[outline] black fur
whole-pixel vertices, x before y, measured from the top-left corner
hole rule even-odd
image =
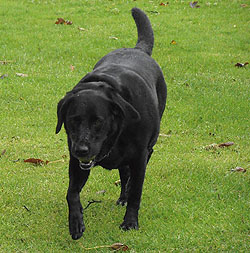
[[[132,13],[138,29],[138,41],[135,48],[125,48],[116,50],[103,57],[95,66],[92,72],[88,73],[58,104],[57,114],[58,118],[56,133],[60,131],[63,124],[66,130],[70,155],[69,170],[70,181],[67,196],[69,211],[69,229],[73,239],[79,239],[85,229],[83,221],[83,209],[81,205],[79,195],[88,178],[90,170],[93,166],[99,165],[107,169],[119,169],[121,181],[121,194],[116,204],[127,205],[124,220],[120,226],[123,230],[138,229],[138,214],[146,166],[153,151],[153,147],[157,140],[159,134],[160,122],[165,106],[167,93],[166,86],[162,72],[159,66],[151,57],[154,40],[153,31],[149,19],[139,8],[133,8]]]

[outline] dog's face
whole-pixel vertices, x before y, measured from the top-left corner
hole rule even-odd
[[[114,116],[111,112],[111,106],[108,100],[92,91],[84,91],[64,98],[60,110],[61,115],[69,139],[70,147],[70,151],[73,156],[79,160],[82,169],[89,169],[93,166],[105,140],[106,140],[112,128],[112,120]]]
[[[123,125],[123,121],[128,113],[130,120],[139,120],[139,113],[130,105],[120,97],[109,99],[97,91],[93,90],[84,90],[75,94],[73,93],[69,93],[58,103],[58,122],[56,130],[57,134],[60,130],[63,123],[64,123],[67,135],[68,135],[70,152],[79,161],[81,169],[89,170],[92,167],[108,153],[110,147],[104,147],[106,142],[112,145],[122,129]]]
[[[74,97],[67,111],[65,124],[67,132],[71,142],[71,154],[78,159],[81,163],[81,167],[92,167],[97,156],[100,152],[103,143],[106,139],[111,129],[112,115],[110,112],[110,105],[107,100],[106,100],[101,97],[91,96],[91,94],[86,94],[86,91],[85,94]]]

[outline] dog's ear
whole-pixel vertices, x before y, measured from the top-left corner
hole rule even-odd
[[[56,134],[60,132],[63,122],[64,124],[65,118],[65,114],[66,114],[69,103],[71,100],[73,96],[71,95],[73,94],[67,94],[64,98],[60,100],[57,106],[57,119]]]
[[[118,94],[116,94],[116,95],[112,97],[112,101],[114,106],[114,111],[113,111],[116,116],[118,114],[120,117],[120,112],[121,112],[123,117],[128,119],[130,123],[131,121],[134,122],[135,122],[139,121],[141,117],[138,111],[129,103]]]

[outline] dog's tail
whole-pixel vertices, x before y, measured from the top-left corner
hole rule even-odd
[[[147,16],[143,11],[138,8],[133,8],[132,11],[132,15],[135,21],[137,27],[138,35],[138,39],[137,43],[135,47],[136,49],[140,49],[146,53],[151,56],[153,48],[154,42],[154,36],[152,27],[150,21]]]

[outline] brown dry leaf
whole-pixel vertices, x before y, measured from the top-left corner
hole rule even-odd
[[[174,40],[173,40],[169,43],[172,45],[177,45],[177,42]]]
[[[66,20],[66,21],[62,18],[57,18],[57,21],[54,23],[57,24],[72,25],[74,23],[72,21]]]
[[[209,145],[202,147],[207,150],[214,149],[222,148],[227,147],[234,145],[234,142],[225,142],[227,143],[223,143],[219,144],[213,143]]]
[[[66,21],[62,18],[58,18],[56,22],[54,23],[57,24],[64,24],[65,22]]]
[[[28,74],[20,73],[16,73],[16,76],[21,77],[28,77]]]
[[[239,63],[239,62],[235,64],[235,67],[241,68],[244,67],[250,63],[247,62],[243,63]]]
[[[31,163],[35,165],[45,165],[49,163],[49,161],[48,160],[44,161],[40,159],[34,158],[28,158],[30,159],[25,159],[24,162],[29,163]]]
[[[218,147],[228,147],[234,145],[234,142],[228,142],[224,143],[218,144]]]
[[[97,246],[91,248],[87,248],[83,247],[84,250],[91,250],[104,248],[108,248],[115,251],[119,251],[119,250],[123,251],[127,251],[129,249],[127,245],[120,243],[115,243],[111,245],[107,245]]]
[[[162,2],[161,1],[160,6],[168,6],[169,4],[169,2],[164,3]]]
[[[243,8],[247,7],[249,5],[245,4],[241,4],[240,6]]]
[[[74,24],[73,23],[72,21],[66,20],[65,24],[70,25]]]
[[[120,243],[115,243],[111,245],[110,248],[117,251],[119,250],[126,251],[128,250],[128,246],[124,244]]]
[[[245,173],[246,171],[247,170],[241,167],[235,167],[237,168],[230,170],[233,172],[240,172]]]

